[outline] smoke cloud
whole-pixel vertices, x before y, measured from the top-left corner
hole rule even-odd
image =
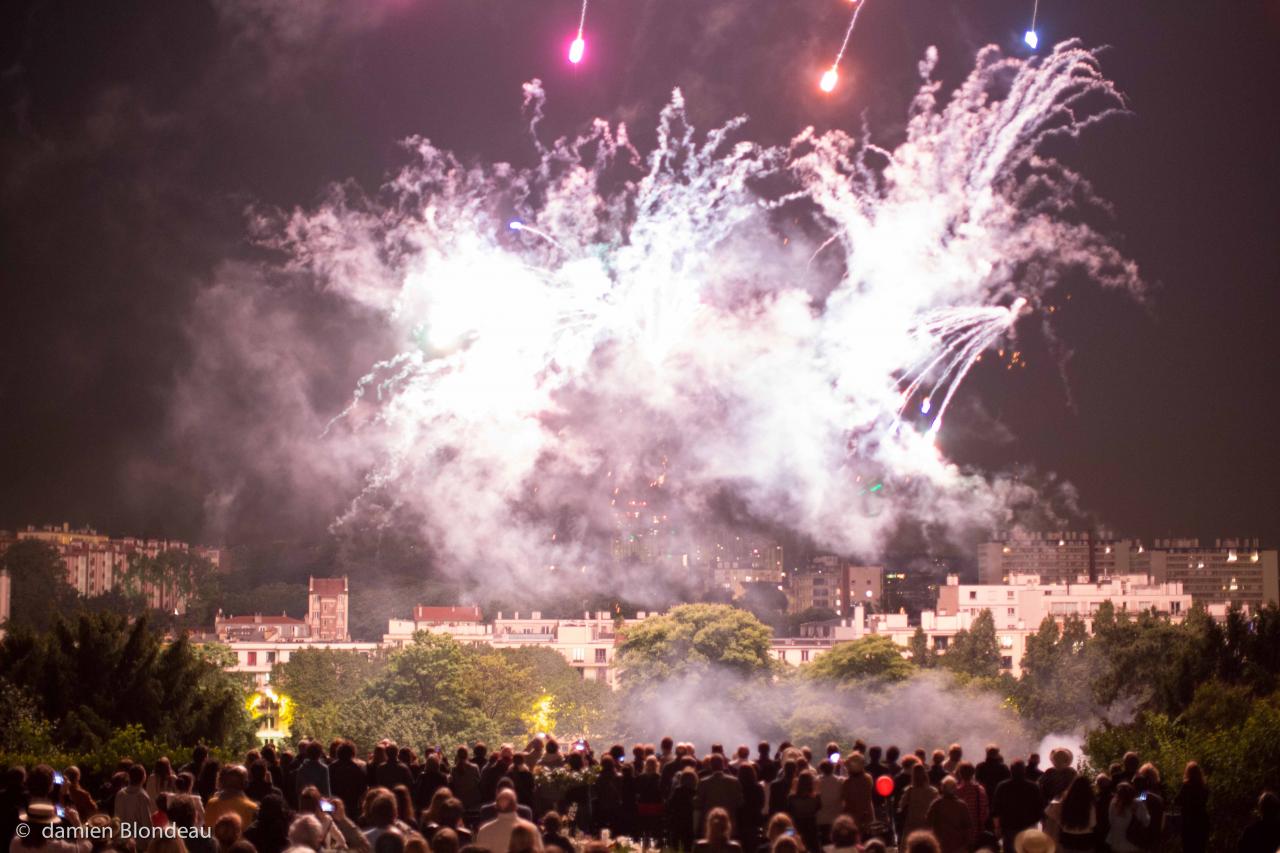
[[[941,455],[936,437],[968,371],[1015,339],[1020,323],[1046,322],[1041,299],[1070,274],[1140,296],[1138,270],[1089,221],[1106,210],[1085,179],[1046,153],[1046,142],[1072,138],[1125,106],[1088,49],[1066,42],[1042,58],[1016,60],[984,47],[970,76],[946,99],[932,78],[937,51],[927,53],[903,142],[889,150],[843,133],[806,130],[782,147],[752,143],[741,119],[702,135],[690,126],[679,90],[660,116],[656,148],[644,155],[631,144],[626,127],[598,120],[579,137],[543,142],[537,134],[545,94],[537,80],[524,87],[536,165],[466,163],[420,137],[405,141],[409,162],[374,195],[340,184],[310,210],[253,212],[253,236],[276,260],[262,269],[228,268],[200,304],[198,356],[184,383],[180,421],[193,434],[217,415],[219,375],[256,376],[255,420],[227,433],[225,455],[259,458],[256,476],[322,506],[341,502],[335,525],[409,524],[431,543],[441,571],[477,586],[479,594],[574,578],[601,588],[619,532],[664,530],[675,551],[715,524],[726,499],[747,517],[792,531],[838,553],[874,555],[900,525],[921,522],[951,530],[998,527],[1037,495],[1014,477],[960,469]],[[642,594],[673,579],[631,572],[617,594]],[[368,365],[361,380],[336,400],[335,387],[355,363]],[[233,482],[212,503],[227,509],[242,497]]]
[[[783,738],[818,752],[830,740],[847,744],[858,737],[869,745],[898,746],[905,754],[919,747],[931,750],[959,743],[974,762],[988,744],[997,743],[1009,759],[1036,751],[1042,742],[996,692],[965,686],[943,671],[923,671],[902,682],[882,683],[871,681],[850,689],[794,676],[779,682],[748,681],[721,670],[710,670],[695,678],[672,679],[629,694],[620,715],[621,737],[653,741],[664,735],[694,743],[704,753],[712,742],[723,744],[728,751],[741,744],[752,746],[764,739],[776,745]],[[1048,737],[1042,743],[1049,746],[1074,746],[1079,738]]]

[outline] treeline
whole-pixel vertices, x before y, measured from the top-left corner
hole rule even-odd
[[[382,737],[418,746],[525,739],[536,732],[597,730],[612,715],[614,694],[606,683],[586,680],[554,650],[543,648],[500,649],[460,643],[447,636],[418,633],[406,647],[371,658],[352,652],[320,649],[300,650],[273,671],[272,683],[294,702],[293,733],[328,740],[337,737],[350,738],[367,751]]]
[[[145,616],[132,620],[120,614],[84,613],[70,620],[57,619],[48,631],[38,632],[20,626],[9,630],[0,646],[0,689],[6,700],[0,704],[0,763],[7,765],[44,761],[59,766],[75,763],[95,769],[124,755],[140,760],[206,742],[237,751],[252,743],[251,723],[244,706],[244,687],[240,680],[223,670],[220,662],[183,638],[167,642]]]

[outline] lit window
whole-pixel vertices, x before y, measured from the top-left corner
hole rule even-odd
[[[572,661],[576,663],[585,662],[585,649],[580,647],[575,647],[572,651]]]

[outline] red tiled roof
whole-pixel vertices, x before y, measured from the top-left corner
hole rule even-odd
[[[302,620],[293,618],[282,614],[278,616],[266,616],[259,614],[253,615],[227,616],[218,617],[217,622],[221,624],[249,625],[258,624],[266,625],[281,624],[291,624],[302,625],[307,624]]]
[[[347,593],[347,581],[346,577],[334,578],[324,578],[310,577],[310,591],[312,594],[329,595],[337,595]]]
[[[414,608],[414,621],[419,622],[479,622],[482,618],[480,608],[475,606],[448,606],[444,607],[419,605]]]

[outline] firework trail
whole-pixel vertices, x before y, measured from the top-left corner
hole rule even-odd
[[[568,58],[570,62],[576,65],[583,60],[585,52],[585,41],[584,34],[588,0],[583,0],[581,7],[579,25],[575,39],[571,43],[568,54]]]
[[[1024,42],[1033,50],[1037,49],[1039,44],[1039,37],[1036,28],[1038,12],[1038,6],[1039,0],[1033,0],[1033,12],[1029,29],[1024,33]]]
[[[279,216],[266,241],[323,282],[326,293],[380,316],[399,347],[371,369],[316,451],[365,461],[362,487],[345,520],[369,520],[390,508],[415,519],[447,570],[497,591],[544,578],[550,569],[605,570],[618,510],[694,528],[711,518],[716,497],[729,492],[749,516],[796,531],[835,551],[873,555],[896,525],[913,518],[948,525],[999,525],[1024,489],[1008,479],[961,470],[941,456],[934,439],[982,353],[1002,344],[1064,274],[1082,272],[1099,285],[1141,292],[1136,268],[1075,212],[1099,204],[1085,179],[1043,153],[1046,138],[1075,134],[1124,106],[1090,51],[1066,42],[1045,56],[1025,61],[984,48],[968,78],[946,99],[931,77],[937,53],[927,53],[903,142],[887,151],[839,132],[804,131],[785,146],[764,146],[746,139],[741,119],[701,136],[689,125],[679,91],[660,115],[656,148],[642,156],[620,128],[599,120],[580,137],[536,144],[542,160],[532,168],[466,165],[421,138],[408,141],[414,158],[373,200],[343,189],[321,208]],[[544,96],[536,81],[526,86],[526,105],[535,128]],[[808,234],[835,235],[820,265]],[[868,482],[877,482],[874,509],[868,509]]]
[[[830,68],[822,76],[819,83],[820,90],[828,93],[833,91],[838,81],[838,71],[839,65],[847,50],[861,11],[865,4],[865,0],[854,0],[854,7],[840,47]]]

